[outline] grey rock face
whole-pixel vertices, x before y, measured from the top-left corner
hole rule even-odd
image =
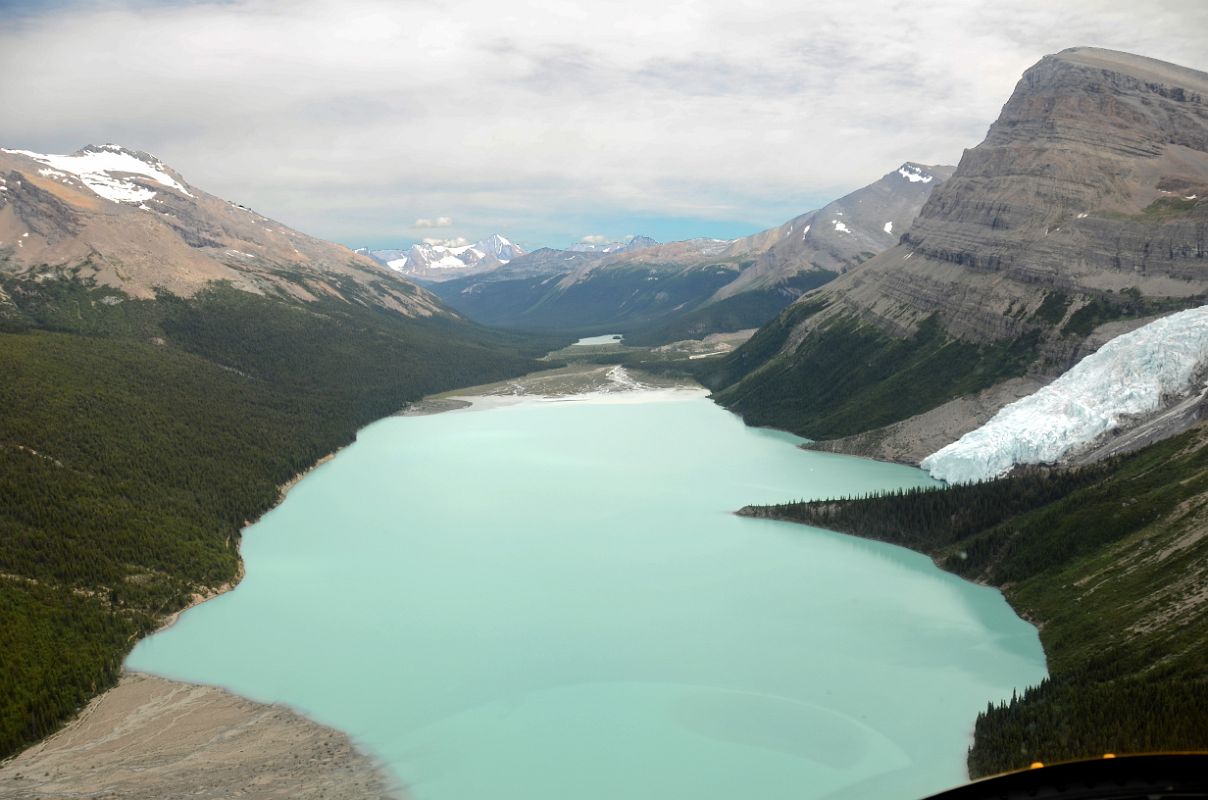
[[[1208,290],[1208,75],[1150,59],[1091,48],[1078,48],[1046,57],[1024,75],[982,144],[966,152],[952,178],[932,195],[899,245],[823,290],[836,300],[836,311],[853,312],[891,332],[908,331],[927,314],[940,313],[949,332],[968,341],[987,341],[1017,336],[1038,324],[1031,316],[1048,292],[1062,291],[1075,297],[1070,314],[1094,297],[1134,290],[1147,298],[1189,298]]]
[[[750,290],[774,285],[803,272],[823,270],[842,273],[894,245],[915,219],[927,200],[953,173],[955,167],[921,165],[908,162],[873,183],[824,206],[793,219],[778,228],[735,242],[729,254],[754,256],[754,265],[719,293],[719,299]]]

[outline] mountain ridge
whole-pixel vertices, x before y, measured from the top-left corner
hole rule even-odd
[[[398,273],[414,280],[436,282],[490,272],[526,254],[524,250],[500,234],[496,233],[474,243],[461,243],[433,240],[427,240],[413,245],[405,251],[383,250],[369,252],[370,256],[383,265]]]
[[[871,184],[774,228],[737,240],[703,238],[644,246],[611,253],[539,250],[480,277],[446,282],[432,289],[454,309],[487,324],[524,329],[573,329],[586,333],[623,331],[632,342],[653,344],[757,327],[802,294],[897,242],[897,231],[909,224],[933,190],[944,182],[953,168],[906,162]]]
[[[999,588],[1017,614],[1038,626],[1050,677],[1001,704],[990,704],[976,721],[967,765],[973,777],[1100,754],[1199,751],[1208,743],[1206,700],[1208,505],[1208,407],[1205,403],[1208,205],[1202,187],[1208,164],[1208,74],[1127,54],[1075,47],[1044,58],[1026,72],[982,143],[966,152],[951,180],[933,194],[899,245],[807,295],[731,355],[697,367],[717,398],[752,423],[782,427],[822,440],[809,447],[918,463],[954,485],[928,490],[746,508],[740,514],[802,523],[902,545],[928,555],[944,570]]]
[[[243,291],[310,302],[323,297],[346,297],[415,317],[451,314],[434,296],[414,284],[382,271],[375,262],[346,248],[295,231],[240,204],[213,196],[189,184],[184,177],[150,154],[112,144],[87,146],[67,156],[21,150],[0,149],[0,253],[6,254],[6,270],[19,273],[65,273],[90,278],[135,297],[149,298],[162,289],[189,298],[216,281],[226,281]]]
[[[870,432],[855,422],[820,428],[813,423],[825,409],[856,408],[896,380],[913,386],[879,402],[878,424],[895,424],[956,399],[1022,377],[1047,383],[1088,352],[1099,328],[1200,304],[1208,293],[1208,238],[1208,105],[1198,87],[1208,85],[1208,75],[1149,59],[1082,47],[1045,57],[1024,73],[981,145],[966,151],[951,179],[932,194],[898,244],[799,300],[749,346],[738,350],[708,378],[720,401],[759,424],[781,425],[813,438],[835,439]],[[861,347],[901,350],[897,363],[846,373],[847,399],[806,400],[801,387],[834,353],[857,344]],[[958,437],[981,419],[947,427],[945,435]],[[1172,76],[1187,80],[1185,87],[1153,80]],[[866,437],[849,442],[858,454],[871,441]],[[919,386],[927,370],[944,377]]]
[[[160,626],[168,614],[240,578],[239,543],[243,527],[280,501],[282,484],[354,439],[359,429],[430,393],[508,378],[549,367],[535,358],[569,342],[486,330],[459,317],[428,292],[360,254],[289,229],[246,207],[204,193],[150,154],[104,144],[65,156],[0,150],[0,429],[0,642],[6,678],[0,682],[0,759],[52,733],[91,697],[114,684],[133,641]]]
[[[747,289],[771,285],[792,275],[794,270],[823,269],[840,274],[855,265],[855,257],[862,253],[875,253],[896,242],[917,215],[928,195],[951,177],[956,167],[941,165],[924,165],[908,161],[876,181],[821,207],[794,218],[781,226],[735,242],[727,253],[737,255],[758,251],[759,256],[754,266],[717,294],[719,300]],[[792,234],[801,230],[800,239]],[[852,245],[853,239],[864,244]],[[771,236],[771,244],[764,243]]]
[[[1025,297],[1032,312],[1043,299],[1034,286],[1095,294],[1137,288],[1143,295],[1185,297],[1203,290],[1188,283],[1193,264],[1205,256],[1196,220],[1172,219],[1158,229],[1143,215],[1155,203],[1192,196],[1205,197],[1208,180],[1208,124],[1204,117],[1204,94],[1110,70],[1108,64],[1135,70],[1145,77],[1197,75],[1194,71],[1150,59],[1083,47],[1045,57],[1026,72],[981,145],[965,153],[954,177],[924,208],[902,242],[897,265],[887,253],[840,302],[889,329],[917,322],[900,309],[916,297],[940,312],[954,336],[984,342],[1018,334],[1026,324],[1002,314],[1009,302]],[[1200,72],[1193,85],[1208,85],[1208,76]],[[897,310],[885,301],[902,298]],[[972,285],[972,291],[959,291],[958,284]]]

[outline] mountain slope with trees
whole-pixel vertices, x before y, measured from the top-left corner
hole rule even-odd
[[[205,194],[150,155],[110,145],[61,156],[0,150],[0,432],[0,758],[47,735],[90,698],[113,683],[132,644],[173,612],[238,580],[240,530],[279,500],[281,484],[355,438],[357,429],[429,393],[511,377],[549,365],[533,360],[567,340],[500,333],[464,321],[428,292],[357,254],[288,229],[237,204]]]
[[[1208,426],[1202,426],[1125,457],[1076,469],[1036,469],[992,481],[941,489],[904,491],[864,498],[793,503],[742,509],[742,514],[808,524],[902,545],[930,555],[942,569],[1000,588],[1018,613],[1038,626],[1051,677],[1006,703],[990,707],[978,718],[968,764],[974,777],[1025,767],[1035,761],[1049,762],[1122,753],[1208,749],[1208,577]]]
[[[971,416],[960,431],[942,410],[1023,377],[1038,385],[1061,373],[1108,339],[1159,316],[1207,302],[1208,75],[1139,56],[1077,47],[1046,58],[1026,73],[982,144],[966,153],[953,177],[932,196],[900,244],[803,298],[732,354],[691,368],[749,422],[788,428],[843,452],[860,452],[922,420],[949,425],[945,434],[958,436],[980,423]],[[1056,760],[1159,750],[1208,749],[1208,497],[1208,428],[1202,423],[1129,454],[1074,467],[1032,467],[989,482],[876,496],[746,508],[742,514],[803,523],[906,546],[930,555],[944,569],[1000,588],[1020,615],[1038,624],[1051,678],[1002,705],[988,707],[978,719],[968,765],[974,777]],[[1187,413],[1202,420],[1203,404]]]
[[[632,344],[651,345],[758,327],[800,296],[895,244],[931,194],[952,172],[952,167],[920,165],[908,162],[871,184],[772,229],[731,241],[700,239],[663,244],[639,239],[619,251],[588,253],[539,250],[482,276],[449,281],[430,287],[453,308],[482,323],[520,329],[574,331],[582,334],[623,332]]]
[[[801,299],[706,377],[718,400],[754,423],[780,426],[816,439],[834,439],[904,420],[953,399],[1025,374],[1042,381],[1059,375],[1102,340],[1094,334],[1109,324],[1146,318],[1205,303],[1208,292],[1208,74],[1142,57],[1091,48],[1076,48],[1046,57],[1026,72],[982,144],[966,152],[952,177],[931,195],[900,243]],[[846,378],[851,390],[828,398],[804,389],[848,355],[855,357],[869,349],[898,352],[895,363],[864,364]],[[924,391],[875,393],[896,381],[902,389],[923,379],[933,384]],[[859,419],[872,406],[880,413]]]

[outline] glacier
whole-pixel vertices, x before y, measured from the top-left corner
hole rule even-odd
[[[1046,387],[1001,409],[990,421],[922,460],[920,466],[936,478],[951,483],[969,483],[1001,476],[1017,465],[1053,463],[1091,443],[1131,417],[1151,414],[1162,408],[1166,399],[1190,392],[1208,364],[1208,305],[1169,315],[1108,341]]]

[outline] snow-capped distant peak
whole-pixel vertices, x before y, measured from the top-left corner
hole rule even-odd
[[[501,235],[494,234],[472,245],[464,240],[442,241],[428,240],[412,245],[404,257],[391,259],[385,262],[388,267],[402,273],[414,274],[433,270],[452,271],[476,268],[480,271],[507,263],[525,253],[523,249]]]
[[[506,263],[514,258],[524,254],[523,250],[505,237],[499,234],[492,235],[475,244],[474,248],[498,258],[502,263]]]
[[[950,482],[972,482],[1000,476],[1019,464],[1050,464],[1092,443],[1125,420],[1159,411],[1165,398],[1183,395],[1196,388],[1196,380],[1208,363],[1208,305],[1167,316],[1109,341],[1046,387],[1001,409],[989,422],[921,461],[921,466],[937,478]]]
[[[934,176],[928,173],[922,168],[917,165],[910,163],[906,163],[896,171],[898,175],[912,183],[919,182],[926,184],[934,180]]]
[[[893,229],[893,222],[888,220],[883,227],[883,231],[887,234],[892,235]]]
[[[4,152],[25,156],[45,165],[50,169],[39,171],[42,175],[63,180],[70,176],[77,179],[96,194],[113,202],[140,204],[154,197],[156,192],[129,179],[131,175],[146,178],[192,198],[186,187],[169,175],[164,164],[154,157],[112,144],[88,146],[70,155],[43,154],[30,151],[5,149]]]

